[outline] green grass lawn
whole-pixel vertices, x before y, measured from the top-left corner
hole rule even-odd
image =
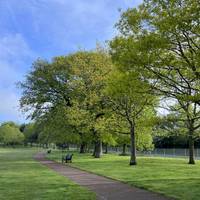
[[[116,179],[138,187],[143,188],[161,193],[169,197],[174,197],[175,199],[188,200],[200,200],[200,161],[197,161],[196,165],[188,165],[186,159],[167,158],[151,157],[138,157],[138,166],[129,166],[129,156],[121,156],[109,154],[104,156],[100,159],[94,159],[91,155],[87,154],[81,154],[75,153],[72,165],[85,170],[98,174]],[[49,157],[60,162],[61,152],[54,151]]]
[[[33,160],[32,157],[37,151],[33,149],[8,149],[0,149],[0,200],[95,200],[95,194],[75,184],[44,166]]]

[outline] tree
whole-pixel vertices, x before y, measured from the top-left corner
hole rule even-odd
[[[130,145],[130,137],[129,133],[127,134],[119,134],[117,140],[118,145],[122,146],[122,153],[119,155],[123,155],[121,156],[126,155],[127,155],[126,151],[127,145]]]
[[[92,133],[91,131],[92,127],[91,120],[91,116],[88,110],[85,110],[81,105],[76,102],[73,102],[73,105],[70,109],[69,107],[67,115],[68,117],[68,121],[69,123],[77,134],[78,134],[79,138],[80,149],[80,153],[85,153],[88,145],[92,142]]]
[[[33,63],[32,70],[28,73],[24,82],[20,82],[19,86],[22,90],[22,96],[20,100],[20,106],[23,112],[30,114],[27,116],[36,121],[36,127],[39,134],[39,140],[46,144],[51,141],[58,141],[62,143],[61,140],[66,141],[66,134],[67,130],[63,131],[63,128],[69,128],[67,121],[64,121],[66,115],[65,112],[67,108],[71,106],[70,97],[72,90],[69,81],[71,74],[71,67],[68,61],[68,56],[59,56],[61,57],[56,57],[49,62],[42,60],[38,60]],[[58,119],[62,119],[59,123]],[[63,118],[60,117],[65,114]]]
[[[22,96],[20,100],[20,104],[21,108],[25,113],[29,113],[28,118],[36,119],[44,114],[48,112],[57,105],[63,105],[67,107],[71,105],[70,100],[71,89],[68,83],[70,76],[70,66],[68,62],[67,57],[61,56],[59,57],[55,57],[52,62],[48,62],[43,60],[38,60],[33,63],[32,70],[27,74],[24,82],[19,82],[19,86],[22,90]]]
[[[68,55],[64,57],[55,57],[51,63],[45,61],[39,60],[34,63],[32,71],[26,76],[26,80],[19,84],[23,91],[21,101],[21,108],[26,112],[31,112],[30,117],[41,122],[40,125],[42,132],[41,137],[47,141],[54,136],[62,138],[60,135],[62,133],[65,138],[67,132],[69,135],[69,131],[63,131],[63,127],[67,128],[70,127],[73,131],[71,132],[77,132],[81,141],[81,147],[85,143],[92,133],[95,146],[94,157],[100,157],[101,151],[102,138],[100,132],[99,133],[95,127],[96,122],[104,115],[105,96],[104,98],[102,91],[105,86],[105,79],[112,67],[112,63],[110,58],[107,53],[102,50],[98,49],[97,50],[88,52],[86,51],[79,51],[73,54]],[[64,120],[58,121],[55,117],[56,115],[59,119],[65,112]],[[55,122],[51,124],[49,123],[53,118]]]
[[[109,105],[109,109],[107,109],[106,113],[101,121],[100,128],[102,132],[102,135],[104,132],[106,139],[105,144],[108,144],[112,146],[122,146],[122,154],[120,155],[126,155],[126,147],[131,145],[130,144],[130,130],[129,125],[126,118],[123,117],[116,112],[112,110],[111,105],[110,103]],[[136,148],[138,151],[151,150],[153,147],[153,143],[152,145],[153,140],[152,135],[153,137],[153,128],[155,123],[153,120],[155,117],[155,113],[153,113],[145,111],[145,116],[141,115],[139,119],[137,121],[137,127],[135,132],[136,136]]]
[[[6,121],[8,122],[4,122],[0,125],[3,126],[7,125],[14,128],[20,129],[20,126],[14,122],[12,121]]]
[[[19,128],[16,124],[12,122],[7,122],[9,123],[3,123],[0,127],[0,136],[1,142],[5,144],[6,145],[10,145],[21,144],[23,142],[24,138],[23,132],[22,134],[19,129]]]
[[[28,123],[30,124],[26,124],[24,129],[23,132],[25,138],[24,140],[25,144],[26,144],[30,143],[32,147],[33,142],[34,143],[38,143],[38,133],[36,129],[35,123]]]
[[[176,102],[186,115],[187,121],[187,132],[189,144],[189,164],[194,164],[194,140],[199,130],[200,126],[198,122],[200,118],[200,90],[199,86],[200,68],[200,61],[199,57],[200,53],[200,31],[199,27],[200,11],[200,5],[198,0],[173,0],[171,1],[147,0],[137,8],[129,9],[123,13],[117,28],[121,31],[121,35],[113,40],[111,44],[113,57],[118,62],[122,64],[122,66],[126,66],[126,70],[137,70],[144,74],[151,84],[154,89],[155,94],[164,96],[165,98],[172,99]]]
[[[19,127],[19,130],[23,133],[25,129],[26,125],[24,122],[23,125],[22,123]]]
[[[103,136],[99,130],[95,127],[105,114],[106,110],[106,98],[103,92],[105,86],[105,82],[106,78],[111,71],[113,66],[111,59],[107,53],[103,50],[97,49],[98,50],[88,52],[86,51],[80,51],[70,56],[69,57],[69,61],[72,68],[72,76],[71,85],[73,88],[73,105],[77,111],[73,117],[77,117],[77,119],[80,119],[76,127],[78,128],[79,133],[87,132],[91,132],[93,136],[92,136],[94,144],[94,154],[93,154],[95,158],[100,158],[102,151],[102,144]],[[83,119],[83,117],[84,116],[87,118]]]
[[[185,148],[187,147],[188,139],[187,120],[187,116],[185,112],[180,107],[178,103],[177,105],[173,105],[170,109],[170,113],[165,116],[160,117],[160,121],[159,119],[155,130],[157,137],[156,139],[161,141],[157,141],[156,145],[168,147],[178,147]],[[195,134],[193,138],[196,143],[200,136],[199,131],[195,130]],[[199,120],[195,120],[197,125],[200,123],[200,121]]]
[[[54,143],[62,145],[66,145],[70,143],[78,143],[80,139],[78,134],[74,128],[69,122],[68,116],[69,108],[67,107],[63,107],[62,105],[58,105],[51,109],[50,109],[48,113],[46,113],[38,118],[37,119],[35,124],[36,128],[37,133],[38,131],[39,136],[38,138],[39,142],[48,146],[49,143]]]
[[[104,115],[96,121],[95,128],[99,133],[100,133],[102,142],[104,145],[105,149],[104,153],[107,154],[108,152],[108,146],[113,146],[117,145],[117,137],[118,139],[117,130],[115,126],[117,121],[115,117],[116,117],[112,111],[106,107]]]
[[[116,70],[109,78],[108,83],[108,87],[106,88],[106,92],[109,98],[110,106],[116,114],[120,116],[125,119],[128,126],[131,140],[130,144],[131,146],[131,152],[130,165],[136,165],[136,132],[140,133],[139,132],[138,127],[138,123],[143,116],[144,118],[147,113],[149,106],[153,105],[155,98],[150,94],[148,92],[150,88],[148,82],[143,81],[138,73],[134,72],[123,73]],[[138,138],[140,137],[138,134]],[[144,122],[143,125],[144,127]]]

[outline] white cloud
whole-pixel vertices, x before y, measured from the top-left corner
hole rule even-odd
[[[18,34],[13,34],[7,35],[1,38],[0,39],[0,48],[1,52],[0,56],[0,60],[7,61],[9,62],[13,60],[16,60],[16,57],[19,61],[19,59],[23,59],[23,60],[28,57],[32,56],[32,52],[27,44],[21,34],[17,33]]]
[[[15,83],[22,79],[24,75],[30,67],[32,62],[39,56],[47,59],[53,56],[64,54],[74,51],[81,47],[85,49],[90,49],[95,47],[96,41],[101,42],[112,38],[115,33],[114,25],[118,20],[120,15],[118,11],[119,8],[125,9],[139,4],[143,0],[136,0],[132,1],[128,0],[75,0],[76,1],[68,0],[16,0],[4,1],[0,0],[0,120],[15,116],[18,120],[18,110],[17,106],[20,92],[15,88]]]
[[[0,58],[0,88],[10,87],[14,87],[15,83],[22,79],[24,73],[27,66],[26,67],[27,60],[32,59],[37,56],[31,50],[23,38],[22,35],[18,34],[13,34],[15,35],[8,35],[1,38],[0,39],[0,53],[1,51]]]
[[[24,120],[22,115],[19,110],[19,95],[14,91],[10,89],[0,89],[0,118],[1,116],[0,120],[3,120],[1,119],[2,117],[4,121],[5,120],[23,121]]]
[[[16,87],[16,83],[22,79],[24,74],[26,70],[27,60],[32,59],[35,55],[31,50],[28,45],[20,34],[15,34],[11,35],[8,35],[4,37],[0,38],[0,53],[1,51],[0,58],[0,121],[3,120],[15,120],[22,121],[22,119],[21,115],[19,111],[19,92]]]
[[[50,0],[19,0],[13,0],[10,2],[5,3],[10,17],[16,30],[19,32],[26,32],[31,39],[34,40],[34,46],[38,43],[40,47],[36,46],[47,56],[52,55],[51,50],[55,51],[68,52],[77,49],[78,46],[82,46],[87,49],[94,48],[96,41],[104,41],[112,38],[115,33],[114,25],[119,18],[119,14],[118,9],[121,8],[124,10],[128,7],[132,7],[137,5],[143,0],[136,0],[132,1],[128,0],[106,0]],[[7,19],[7,14],[3,17]]]

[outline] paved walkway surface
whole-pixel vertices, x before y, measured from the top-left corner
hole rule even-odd
[[[84,171],[72,167],[68,165],[64,165],[47,159],[43,153],[40,153],[35,156],[35,159],[60,174],[66,177],[80,185],[89,188],[89,189],[97,194],[97,199],[100,200],[169,200],[169,199],[158,194],[141,189],[130,186],[121,182],[100,176]]]

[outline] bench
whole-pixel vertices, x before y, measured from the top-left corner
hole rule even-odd
[[[67,154],[66,156],[62,156],[62,163],[65,163],[63,162],[68,163],[68,162],[72,163],[72,160],[73,154]]]

